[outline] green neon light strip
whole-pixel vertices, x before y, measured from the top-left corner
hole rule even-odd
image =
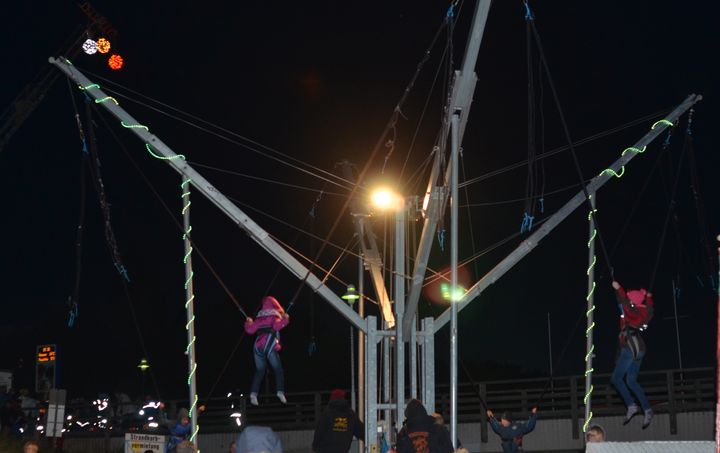
[[[596,287],[596,283],[594,282],[593,281],[593,286],[589,293],[588,294],[586,298],[586,300],[589,300],[592,295],[593,294]]]
[[[593,256],[593,260],[591,264],[588,268],[585,274],[589,276],[590,272],[593,268],[595,265],[597,261],[597,257],[595,256]]]
[[[629,147],[624,150],[623,151],[621,155],[623,156],[628,152],[633,152],[637,154],[642,153],[644,153],[647,148],[647,146],[645,146],[641,149],[634,147]]]
[[[191,270],[190,274],[184,285],[185,289],[187,289],[194,275],[194,271]]]
[[[594,344],[592,344],[590,350],[586,355],[585,358],[586,362],[589,359],[594,352]]]
[[[77,87],[81,90],[87,90],[95,88],[98,89],[100,88],[100,85],[96,84],[89,84],[91,85],[83,86],[79,86]]]
[[[591,385],[589,393],[585,395],[584,399],[584,403],[587,404],[587,401],[590,395],[590,394],[594,388],[595,387]]]
[[[189,250],[185,256],[184,256],[183,261],[186,265],[188,259],[192,253],[193,250],[191,246],[189,249]]]
[[[590,335],[589,334],[591,331],[595,326],[595,322],[593,321],[591,325],[586,329],[586,337]]]
[[[142,128],[146,130],[147,131],[149,131],[149,128],[147,126],[139,124],[127,124],[123,122],[125,121],[121,121],[121,125],[126,128]]]
[[[591,220],[594,213],[597,212],[597,209],[593,209],[593,211],[591,211],[588,215],[588,220]]]
[[[199,426],[196,426],[195,430],[193,434],[190,438],[190,442],[193,442],[197,435],[199,430]],[[199,452],[197,453],[200,453],[200,450],[196,450]]]
[[[195,318],[194,314],[191,319],[190,319],[186,325],[186,330],[189,330],[190,324],[191,326],[195,319]]]
[[[195,342],[196,338],[194,335],[191,341],[188,345],[186,349],[186,352],[189,353],[192,346]]]
[[[586,311],[586,317],[590,315],[591,313],[595,311],[596,307],[594,304],[590,309]]]
[[[97,104],[103,103],[108,101],[111,100],[117,105],[119,105],[118,101],[113,97],[112,96],[108,96],[106,97],[94,100],[94,102]]]
[[[185,213],[189,207],[190,207],[192,203],[189,200],[185,206],[184,206],[182,210],[182,214],[186,214]]]
[[[589,240],[587,244],[588,247],[590,247],[590,246],[594,240],[597,234],[597,230],[594,229],[590,239]]]
[[[190,385],[192,377],[193,376],[195,372],[197,367],[197,363],[193,363],[193,367],[189,375],[188,380],[188,385]]]
[[[624,175],[625,171],[625,167],[623,166],[622,165],[620,173],[618,173],[614,170],[612,168],[608,168],[602,171],[601,174],[607,173],[618,178],[620,178]]]
[[[185,156],[181,154],[178,154],[174,156],[168,157],[162,156],[157,154],[152,150],[150,145],[146,143],[145,145],[148,152],[155,158],[161,160],[169,160],[180,159],[185,160]]]
[[[591,411],[589,414],[588,420],[585,421],[583,425],[583,432],[586,432],[590,423],[591,419],[592,421],[593,414]]]
[[[671,121],[664,119],[663,119],[654,123],[651,127],[651,129],[655,129],[656,127],[657,126],[661,124],[673,127],[673,123]]]
[[[189,412],[189,416],[192,417],[192,414],[197,404],[198,400],[197,394],[194,400],[188,412]]]
[[[194,294],[186,301],[185,306],[185,308],[187,308],[189,304],[193,301],[195,297]]]
[[[192,182],[192,179],[188,178],[188,179],[184,181],[181,185],[181,188],[184,189],[185,189],[185,186],[191,182]]]
[[[184,240],[188,237],[189,237],[190,232],[192,231],[192,226],[190,226],[183,236],[183,240]]]
[[[65,58],[64,59],[65,61],[68,65],[73,66],[73,64],[69,59]]]

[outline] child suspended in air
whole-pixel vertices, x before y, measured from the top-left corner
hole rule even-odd
[[[287,403],[284,392],[284,375],[279,353],[281,346],[279,332],[289,324],[289,316],[280,304],[274,297],[269,296],[262,299],[262,307],[254,320],[248,316],[244,326],[246,334],[256,335],[253,348],[253,353],[256,370],[252,381],[250,399],[251,405],[258,406],[257,398],[261,383],[267,369],[268,362],[275,376],[277,396],[283,404]]]
[[[620,320],[620,330],[618,346],[618,357],[611,381],[624,401],[627,407],[627,413],[623,424],[628,424],[633,417],[640,411],[630,392],[634,394],[640,404],[644,414],[642,429],[646,429],[650,424],[653,417],[653,412],[649,402],[642,388],[637,381],[638,374],[646,351],[646,346],[641,333],[646,329],[654,313],[654,304],[651,293],[645,289],[625,290],[617,281],[613,281],[612,285],[615,290],[621,313]]]

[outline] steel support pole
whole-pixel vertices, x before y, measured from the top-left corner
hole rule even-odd
[[[679,329],[679,321],[677,307],[677,289],[675,280],[672,280],[673,300],[674,313],[674,317],[676,333],[677,351],[678,355],[679,367],[682,374],[683,368],[683,364],[682,357],[680,336]]]
[[[375,453],[379,452],[377,437],[378,419],[377,421],[378,411],[377,407],[378,403],[377,398],[378,394],[377,383],[377,347],[378,343],[377,332],[377,318],[373,316],[366,317],[365,352],[365,390],[366,394],[365,403],[365,444],[367,453]]]
[[[390,355],[391,342],[389,336],[382,336],[382,356],[383,362],[382,399],[382,403],[387,405],[383,417],[385,425],[384,428],[384,432],[387,437],[392,417],[392,412],[389,408],[391,403],[392,394],[391,390],[391,376],[390,372],[391,364],[391,353]],[[383,331],[388,329],[387,323],[383,321]]]
[[[459,112],[455,112],[451,118],[451,229],[450,233],[451,239],[451,273],[450,296],[451,316],[450,339],[450,404],[451,408],[450,419],[450,428],[451,440],[455,449],[457,449],[457,425],[458,403],[457,393],[458,377],[458,356],[457,311],[458,287],[457,277],[458,269],[458,176],[459,141]]]
[[[187,347],[185,353],[187,355],[188,371],[189,403],[190,407],[189,412],[191,423],[191,431],[190,441],[197,445],[199,428],[197,421],[197,377],[196,368],[197,370],[195,342],[196,341],[194,323],[195,319],[194,310],[194,298],[192,256],[193,249],[190,234],[192,230],[190,220],[190,193],[191,179],[183,175],[181,182],[181,197],[183,206],[182,210],[184,231],[183,235],[184,249],[185,281],[185,296]]]
[[[405,298],[405,260],[406,262],[405,251],[406,211],[407,207],[404,198],[402,204],[399,210],[395,212],[395,263],[394,286],[394,302],[396,313],[395,320],[402,320],[404,312]],[[405,397],[405,344],[403,336],[403,328],[401,322],[396,322],[395,327],[395,400],[396,408],[394,420],[396,429],[399,430],[403,420]]]
[[[418,350],[417,335],[417,323],[415,319],[413,323],[410,333],[409,349],[410,367],[410,397],[414,399],[418,399],[418,389],[417,382],[418,378],[417,357]]]
[[[592,409],[592,398],[593,386],[592,381],[594,348],[593,335],[594,325],[594,314],[595,306],[594,304],[595,276],[594,268],[597,260],[595,250],[595,241],[597,234],[594,213],[596,209],[596,193],[591,193],[590,198],[592,210],[588,215],[589,228],[588,253],[587,283],[586,310],[587,325],[586,326],[586,345],[585,368],[585,389],[584,404],[585,408],[584,419],[583,432],[586,432],[593,416]]]
[[[584,191],[580,191],[552,216],[536,229],[534,233],[525,240],[514,250],[470,288],[459,303],[458,309],[462,310],[488,287],[493,284],[533,250],[545,236],[546,236],[580,206],[586,203]],[[701,95],[691,94],[662,120],[656,122],[646,134],[632,146],[625,149],[617,160],[606,169],[611,171],[603,171],[592,179],[586,186],[588,193],[594,193],[613,178],[612,174],[620,174],[625,166],[637,155],[644,151],[650,143],[658,137],[685,112],[702,99]],[[449,308],[437,318],[435,324],[436,332],[449,322],[451,314]],[[408,300],[408,311],[410,304]]]
[[[355,311],[287,250],[208,181],[189,164],[182,155],[177,154],[158,137],[149,132],[149,128],[139,122],[120,106],[115,99],[104,92],[99,85],[92,82],[66,59],[61,57],[56,59],[51,57],[49,61],[56,66],[79,86],[96,103],[106,109],[121,122],[123,126],[142,140],[148,153],[155,158],[168,164],[176,171],[192,180],[192,186],[223,212],[254,241],[263,249],[328,302],[337,311],[359,329],[364,330],[365,324]]]
[[[720,453],[720,391],[717,391],[720,387],[720,329],[720,304],[720,245],[718,248],[718,266],[717,305],[716,303],[717,311],[716,331],[717,333],[716,346],[716,399],[717,397],[716,408],[715,438],[716,444],[716,452]],[[718,235],[717,239],[720,243],[720,235]]]
[[[361,421],[365,421],[365,335],[363,331],[359,329],[358,338],[358,408],[357,413]],[[358,306],[358,313],[361,318],[365,319],[364,312],[364,263],[362,249],[361,245],[359,249],[358,268],[358,289],[359,293]],[[364,442],[360,441],[358,445],[360,453],[364,451]],[[361,221],[359,234],[362,239],[363,233],[363,221]]]
[[[435,329],[434,326],[434,318],[430,317],[421,320],[421,355],[422,361],[421,372],[422,394],[422,402],[429,414],[435,411],[435,365],[434,342]]]

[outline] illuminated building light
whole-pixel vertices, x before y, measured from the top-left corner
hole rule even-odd
[[[160,425],[156,422],[152,422],[147,425],[152,428],[156,428]]]
[[[242,423],[240,419],[241,418],[236,418],[235,421],[237,426],[240,427]]]
[[[673,126],[673,124],[671,121],[664,119],[663,119],[654,123],[651,127],[651,129],[655,130],[656,126],[661,125]]]
[[[141,409],[138,413],[139,413],[139,415],[143,416],[145,413],[145,411]]]
[[[445,300],[456,302],[460,301],[464,296],[467,291],[465,288],[461,287],[456,288],[451,296],[451,291],[449,283],[441,283],[440,287],[441,291],[442,298]]]
[[[169,160],[180,159],[185,160],[185,156],[181,154],[177,154],[174,156],[167,157],[159,155],[154,152],[153,151],[150,145],[146,143],[145,145],[147,150],[152,156],[153,157],[160,160]]]
[[[127,124],[123,121],[121,121],[121,125],[126,128],[142,128],[146,130],[147,131],[149,131],[149,128],[147,126],[139,124]]]
[[[95,102],[97,104],[106,102],[110,100],[111,100],[117,105],[119,105],[118,101],[113,97],[112,96],[108,96],[100,99],[96,99]]]
[[[114,54],[109,58],[108,63],[108,65],[111,69],[116,70],[120,70],[123,66],[124,62],[123,58],[120,55]]]
[[[238,412],[235,412],[230,415],[231,418],[238,418],[242,416],[242,414]]]
[[[155,417],[152,416],[148,417],[149,422],[150,421],[155,419],[153,418]]]
[[[226,397],[229,398],[232,396],[232,392],[229,392]]]
[[[105,54],[109,52],[111,48],[111,44],[108,40],[104,38],[101,38],[97,40],[96,45],[97,51],[102,54]]]
[[[41,431],[45,428],[41,425],[37,425],[39,426],[36,426],[36,430],[39,431]]]
[[[78,86],[79,89],[84,91],[87,90],[94,89],[92,88],[99,89],[100,87],[100,85],[94,83],[86,86]]]
[[[87,39],[82,45],[82,48],[85,53],[89,55],[95,54],[98,50],[98,46],[97,42],[91,39]]]

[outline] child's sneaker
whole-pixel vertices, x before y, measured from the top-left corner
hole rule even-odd
[[[285,392],[279,391],[277,392],[277,396],[281,402],[281,403],[286,404],[287,404],[287,400],[284,393]]]
[[[633,405],[629,406],[624,420],[622,425],[627,425],[630,421],[639,411],[639,410],[638,406],[633,404]]]
[[[257,397],[257,394],[253,393],[251,393],[250,396],[250,401],[251,405],[256,406],[260,405],[259,404]]]
[[[642,429],[646,429],[651,423],[654,413],[652,409],[649,409],[644,412],[644,418],[643,422]]]

